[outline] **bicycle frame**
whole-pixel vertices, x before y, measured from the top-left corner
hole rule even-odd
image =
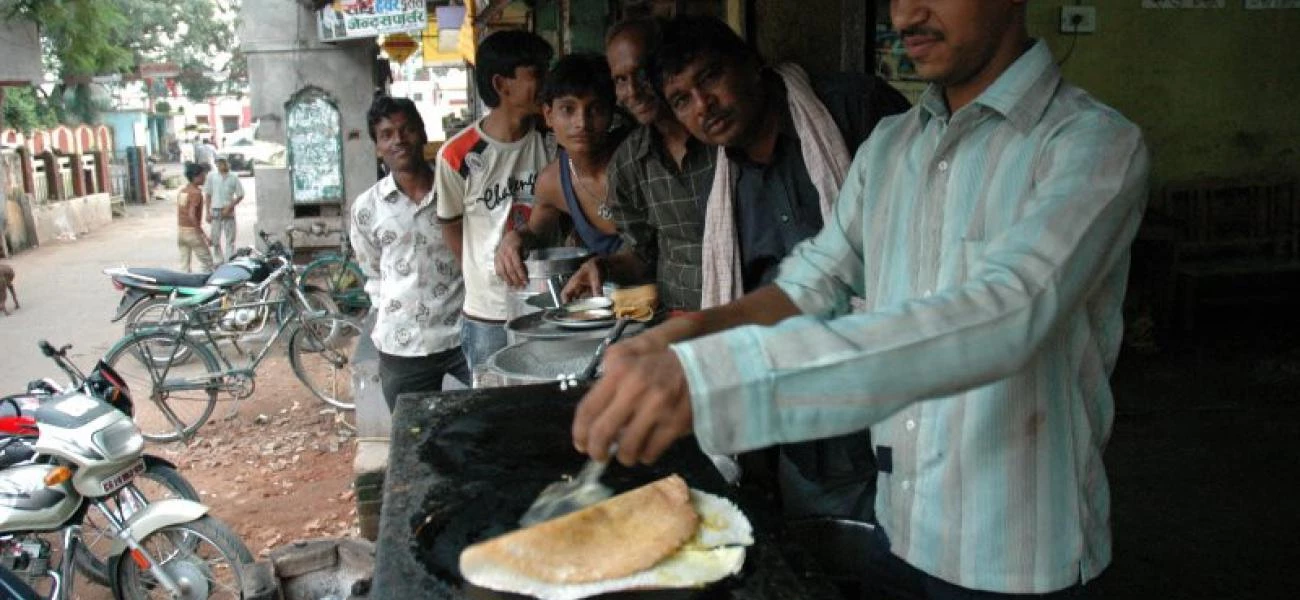
[[[287,290],[287,295],[275,300],[242,303],[228,306],[199,306],[183,310],[187,314],[185,319],[177,321],[173,340],[178,341],[189,336],[192,331],[198,330],[203,332],[207,345],[221,364],[220,372],[210,374],[201,381],[170,381],[166,377],[181,345],[174,344],[165,366],[153,385],[167,380],[170,390],[205,390],[211,387],[215,378],[220,378],[218,388],[229,392],[235,384],[225,381],[228,376],[242,376],[255,377],[256,370],[285,332],[302,325],[303,316],[314,313],[306,296],[298,286],[292,264],[287,264],[268,280],[288,279],[282,285]],[[255,308],[265,306],[270,310],[288,305],[290,311],[280,322],[275,331],[263,345],[243,366],[237,367],[222,350],[210,327],[201,327],[196,324],[213,320],[206,317],[237,309]]]

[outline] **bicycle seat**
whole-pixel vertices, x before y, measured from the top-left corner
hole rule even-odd
[[[120,275],[138,279],[155,284],[180,287],[201,287],[206,283],[211,273],[194,273],[158,268],[128,268]]]

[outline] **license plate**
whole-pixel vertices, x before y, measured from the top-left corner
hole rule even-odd
[[[131,481],[135,476],[145,471],[145,465],[143,460],[137,460],[133,465],[122,471],[107,478],[103,481],[102,486],[105,494],[111,493],[121,488]]]

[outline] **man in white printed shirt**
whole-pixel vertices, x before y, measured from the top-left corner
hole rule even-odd
[[[211,225],[210,239],[213,257],[223,263],[236,251],[235,242],[236,231],[235,206],[243,200],[245,194],[238,176],[231,172],[226,158],[218,158],[216,162],[216,172],[209,175],[203,187],[206,219]]]
[[[402,393],[440,390],[446,373],[468,385],[471,379],[460,345],[461,309],[465,295],[459,263],[444,241],[442,231],[437,219],[433,170],[423,156],[426,136],[424,123],[413,102],[405,98],[377,97],[367,113],[369,132],[389,174],[356,199],[352,207],[352,242],[358,262],[367,277],[366,290],[377,313],[372,339],[379,351],[381,384],[388,407],[393,410],[397,396]]]
[[[604,376],[579,404],[572,430],[575,446],[601,460],[615,438],[621,463],[652,462],[679,437],[692,432],[705,450],[722,454],[870,428],[878,466],[875,534],[866,540],[860,574],[869,597],[942,599],[1080,598],[1111,561],[1110,494],[1102,458],[1115,409],[1108,379],[1118,357],[1130,247],[1145,208],[1149,156],[1138,126],[1062,79],[1049,48],[1027,36],[1025,0],[891,0],[891,19],[920,75],[932,83],[912,110],[883,120],[854,157],[833,214],[819,234],[794,248],[775,281],[727,305],[673,320],[609,349]],[[852,297],[864,298],[863,311],[854,311]]]

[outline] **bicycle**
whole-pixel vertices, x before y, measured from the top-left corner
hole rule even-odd
[[[355,260],[354,252],[345,229],[327,229],[324,223],[317,222],[313,224],[309,231],[301,232],[317,237],[337,233],[340,237],[340,251],[322,253],[304,268],[300,277],[303,286],[308,286],[328,292],[342,314],[358,319],[364,319],[371,307],[370,299],[365,289],[366,277]]]
[[[287,350],[294,375],[319,399],[341,410],[355,409],[351,385],[351,355],[362,330],[355,320],[329,310],[317,310],[318,300],[308,300],[288,252],[264,232],[257,232],[268,245],[267,258],[274,271],[258,284],[248,283],[251,301],[236,301],[217,287],[205,288],[201,293],[172,301],[173,312],[167,320],[139,328],[117,342],[103,360],[124,377],[132,389],[148,390],[147,400],[138,401],[135,418],[145,438],[152,441],[171,441],[188,439],[206,422],[215,408],[218,392],[227,392],[237,400],[250,397],[255,389],[257,369],[283,335],[288,334]],[[273,333],[242,365],[236,366],[217,343],[220,323],[232,314],[261,313],[267,311],[282,315]],[[261,294],[265,287],[278,282],[284,294]]]

